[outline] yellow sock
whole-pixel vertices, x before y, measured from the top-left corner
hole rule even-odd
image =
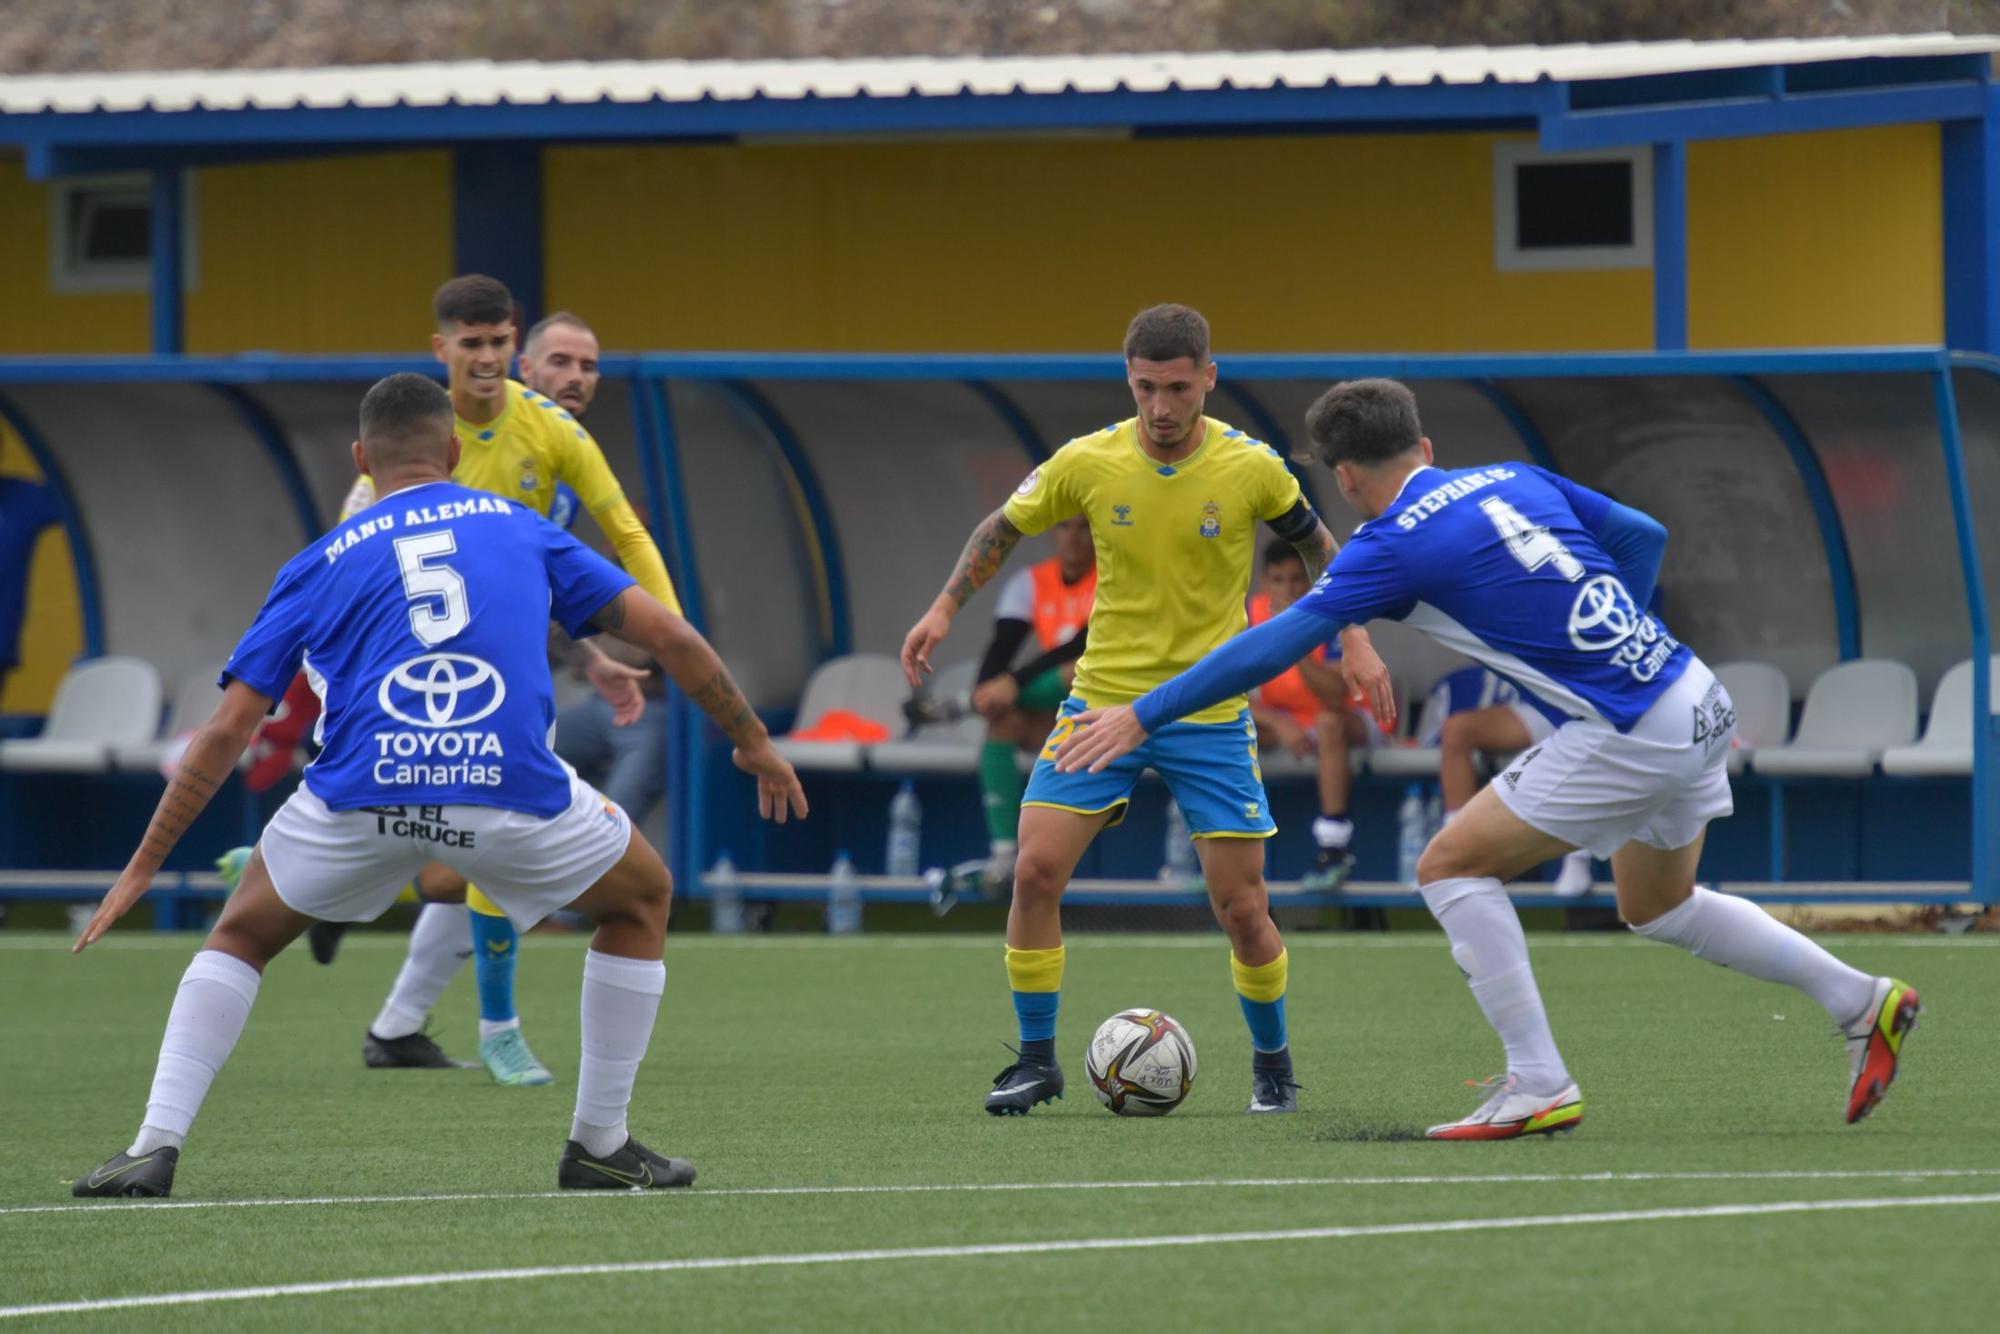
[[[1267,964],[1253,967],[1245,964],[1231,952],[1231,971],[1233,983],[1238,994],[1246,999],[1262,1003],[1274,1002],[1285,994],[1288,981],[1288,951],[1281,949],[1280,954]]]
[[[1065,958],[1063,946],[1040,950],[1020,950],[1010,946],[1006,950],[1006,966],[1018,1020],[1024,1058],[1031,1056],[1047,1061],[1053,1061],[1053,1041],[1059,1008]]]
[[[467,884],[466,905],[470,911],[488,917],[503,917],[507,915],[493,901],[475,886]]]
[[[1065,963],[1065,949],[1060,945],[1052,949],[1023,950],[1008,946],[1005,953],[1007,972],[1011,988],[1018,992],[1055,992],[1061,989]]]

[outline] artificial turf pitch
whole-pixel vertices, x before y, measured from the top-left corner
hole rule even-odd
[[[1435,934],[1293,935],[1289,1010],[1302,1095],[1297,1116],[1247,1118],[1249,1052],[1220,937],[1072,937],[1059,1040],[1070,1093],[1024,1119],[988,1118],[978,1104],[1013,1032],[997,939],[900,936],[670,939],[668,991],[632,1111],[637,1135],[701,1168],[692,1191],[549,1196],[574,1094],[580,939],[526,940],[519,992],[529,1038],[558,1081],[545,1089],[496,1088],[483,1072],[368,1071],[359,1040],[400,960],[400,935],[359,934],[329,970],[295,947],[270,969],[245,1035],[185,1148],[171,1207],[70,1201],[69,1182],[127,1143],[139,1119],[168,1003],[196,938],[124,932],[77,959],[55,935],[0,935],[0,1012],[9,1018],[0,1075],[0,1329],[603,1327],[957,1329],[1989,1329],[2000,1224],[1999,1054],[2000,937],[1844,937],[1828,943],[1857,966],[1914,982],[1928,1005],[1900,1080],[1870,1122],[1842,1125],[1846,1061],[1823,1015],[1806,999],[1623,935],[1531,937],[1556,1033],[1587,1098],[1584,1124],[1570,1136],[1499,1144],[1423,1143],[1422,1126],[1470,1111],[1499,1051]],[[1100,1018],[1132,1004],[1169,1009],[1193,1032],[1202,1066],[1188,1103],[1162,1120],[1120,1120],[1100,1109],[1082,1073],[1082,1045]],[[406,1285],[17,1316],[37,1304],[408,1277]],[[474,1052],[470,977],[444,997],[435,1031],[454,1055]],[[589,1264],[618,1270],[440,1282],[439,1275]],[[717,1257],[747,1261],[733,1267],[636,1267]]]

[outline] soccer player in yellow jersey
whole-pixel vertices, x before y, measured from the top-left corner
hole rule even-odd
[[[433,353],[445,366],[462,454],[452,479],[548,514],[560,483],[567,485],[608,536],[624,569],[648,592],[678,614],[680,606],[657,548],[625,497],[600,448],[580,423],[597,385],[595,337],[574,316],[536,326],[544,336],[520,361],[526,384],[506,377],[515,353],[514,302],[506,286],[489,276],[465,275],[445,283],[434,297]],[[536,1086],[552,1079],[522,1038],[513,985],[519,933],[490,899],[439,865],[420,876],[422,893],[440,901],[421,913],[402,972],[364,1041],[364,1060],[376,1067],[455,1065],[422,1030],[429,1011],[468,953],[474,957],[480,1004],[480,1057],[498,1083]],[[645,674],[590,649],[585,672],[623,725],[640,718],[645,702],[639,684]],[[349,498],[349,510],[373,503],[373,487],[364,475]],[[469,912],[470,942],[466,938],[466,914],[450,902],[462,889]]]
[[[942,593],[909,633],[901,655],[906,674],[916,686],[957,611],[993,575],[1019,540],[1076,514],[1087,515],[1098,556],[1098,586],[1073,689],[1033,770],[1023,799],[1014,892],[1007,925],[1006,967],[1020,1030],[1019,1060],[996,1077],[984,1107],[994,1115],[1020,1115],[1064,1091],[1053,1039],[1065,959],[1058,905],[1076,863],[1100,830],[1120,821],[1142,769],[1159,771],[1188,820],[1215,915],[1230,939],[1232,975],[1252,1037],[1252,1113],[1295,1111],[1297,1103],[1283,1007],[1289,961],[1267,907],[1262,840],[1274,833],[1256,759],[1255,727],[1241,696],[1154,734],[1144,750],[1104,773],[1058,773],[1052,761],[1083,709],[1135,699],[1245,628],[1244,605],[1261,521],[1298,548],[1315,578],[1331,559],[1336,545],[1276,451],[1202,412],[1217,375],[1205,319],[1187,306],[1163,305],[1140,312],[1127,331],[1124,353],[1137,416],[1064,445],[975,530]],[[1387,674],[1364,632],[1355,627],[1341,637],[1349,673],[1392,711]]]

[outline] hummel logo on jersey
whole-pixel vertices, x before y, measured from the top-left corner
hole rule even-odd
[[[1113,513],[1113,526],[1134,526],[1131,517],[1133,507],[1129,505],[1115,505],[1112,507]]]

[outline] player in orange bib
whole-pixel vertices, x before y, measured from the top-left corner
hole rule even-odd
[[[1067,694],[1086,643],[1085,631],[1097,586],[1095,550],[1087,518],[1079,514],[1050,528],[1055,556],[1014,575],[1002,589],[996,609],[994,631],[979,668],[971,705],[988,723],[987,739],[980,756],[979,775],[990,844],[989,861],[980,881],[982,894],[997,898],[1012,885],[1024,779],[1015,760],[1019,749],[1038,750],[1054,725],[1056,712]],[[1016,666],[1009,666],[1031,635],[1040,652]]]
[[[1384,733],[1360,692],[1352,689],[1340,667],[1338,642],[1334,640],[1251,693],[1250,708],[1261,751],[1276,748],[1316,759],[1319,811],[1313,825],[1316,861],[1301,882],[1304,889],[1320,891],[1338,890],[1351,871],[1353,825],[1347,814],[1352,779],[1350,749],[1378,743]],[[1295,546],[1275,539],[1264,548],[1260,590],[1247,604],[1249,626],[1255,627],[1291,607],[1311,586],[1311,578]]]

